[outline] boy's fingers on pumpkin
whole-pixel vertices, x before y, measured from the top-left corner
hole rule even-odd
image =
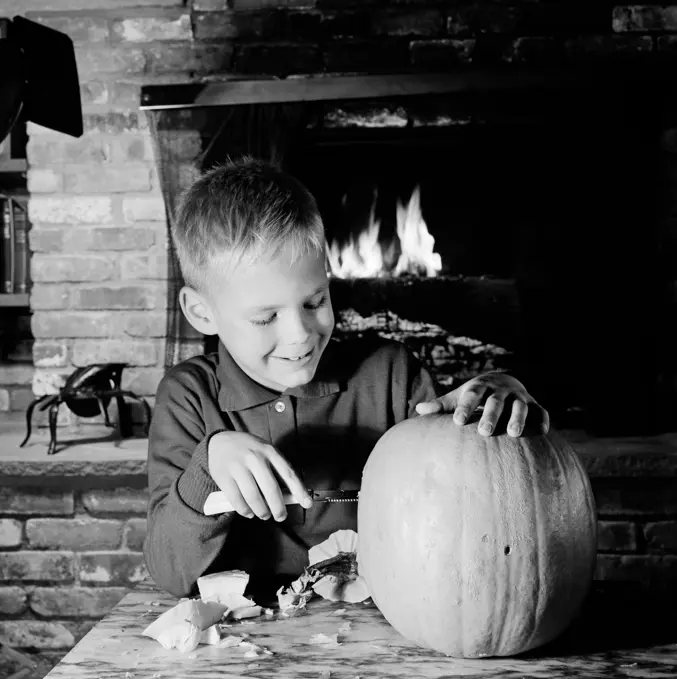
[[[483,412],[478,426],[478,430],[481,435],[491,435],[504,408],[504,399],[492,393],[487,399],[484,405]]]
[[[549,412],[544,408],[538,404],[534,402],[535,406],[540,409],[542,415],[541,424],[541,429],[543,433],[547,433],[550,429],[550,419]]]
[[[486,387],[477,384],[466,388],[458,399],[458,402],[454,410],[454,414],[453,418],[455,423],[459,425],[464,424],[470,416],[479,406],[486,391]]]
[[[425,415],[439,412],[444,408],[438,399],[433,399],[435,400],[420,403],[416,405],[416,412],[420,415]]]
[[[507,434],[514,437],[520,436],[524,428],[529,407],[526,402],[518,398],[515,398],[512,404],[511,416],[507,426]]]

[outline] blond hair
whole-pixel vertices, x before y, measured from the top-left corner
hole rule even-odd
[[[240,262],[247,256],[251,262],[266,254],[275,255],[285,246],[291,247],[294,258],[312,251],[324,252],[324,228],[315,199],[303,184],[271,163],[246,156],[236,161],[229,161],[210,170],[197,180],[181,197],[172,229],[172,234],[185,283],[196,290],[203,291],[207,288],[214,265],[226,260]]]

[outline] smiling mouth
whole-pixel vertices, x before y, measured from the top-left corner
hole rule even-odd
[[[297,362],[307,358],[313,353],[313,349],[311,349],[311,350],[304,354],[300,356],[296,357],[279,357],[283,360],[291,362]]]

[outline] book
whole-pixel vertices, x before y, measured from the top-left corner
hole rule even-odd
[[[2,256],[0,260],[1,268],[1,293],[10,294],[14,292],[15,264],[15,244],[14,213],[11,199],[6,196],[2,196],[2,231],[1,252]]]
[[[13,288],[15,293],[24,293],[28,292],[29,263],[28,242],[27,232],[28,226],[25,206],[16,201],[13,201],[14,208],[14,251]]]
[[[28,226],[26,207],[14,198],[0,193],[0,225],[1,229],[0,248],[0,293],[8,294],[28,292],[29,282],[29,261],[28,240],[27,236]]]

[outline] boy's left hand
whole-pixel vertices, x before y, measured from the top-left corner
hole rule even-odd
[[[485,406],[478,427],[479,434],[487,436],[492,434],[507,402],[512,404],[512,410],[506,431],[511,436],[520,436],[524,428],[529,408],[534,408],[541,414],[540,421],[541,431],[546,434],[550,425],[548,412],[537,403],[521,382],[507,374],[499,372],[490,372],[471,379],[450,392],[431,401],[418,404],[415,409],[419,415],[438,413],[454,413],[454,422],[459,425],[465,424],[469,417],[480,405]]]

